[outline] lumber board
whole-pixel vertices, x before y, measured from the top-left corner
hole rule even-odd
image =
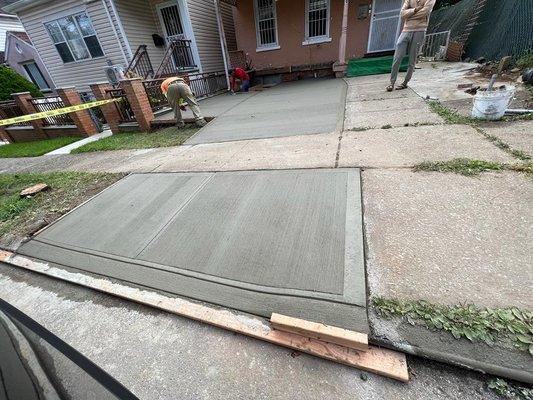
[[[117,283],[110,280],[65,270],[6,251],[0,251],[0,261],[10,265],[46,275],[58,279],[79,285],[185,317],[281,346],[307,353],[319,357],[404,382],[408,382],[409,378],[405,354],[388,349],[370,346],[367,351],[361,351],[288,332],[272,329],[268,321],[258,317],[242,314],[225,309],[216,308],[186,300],[182,298],[170,297],[162,294]]]
[[[271,324],[274,329],[286,332],[302,335],[311,338],[361,351],[367,351],[369,347],[368,344],[368,335],[361,333],[345,329],[324,324],[287,316],[275,313],[273,313],[270,319]]]

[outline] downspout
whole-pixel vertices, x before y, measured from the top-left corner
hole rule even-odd
[[[348,0],[344,0],[343,16],[342,23],[341,34],[339,42],[339,52],[338,61],[334,63],[333,68],[336,77],[339,78],[343,77],[347,68],[346,61],[346,53],[347,33],[348,17],[349,5]]]
[[[217,20],[220,39],[221,47],[223,58],[224,65],[228,91],[231,90],[229,74],[228,73],[229,68],[228,63],[228,59],[227,44],[223,24],[221,13],[220,14],[219,0],[214,0],[215,13]]]
[[[126,67],[128,66],[129,62],[125,52],[124,51],[122,44],[119,37],[115,26],[113,26],[114,24],[110,13],[109,12],[106,2],[106,0],[102,0],[102,4],[106,12],[109,22],[112,27],[115,37],[116,38],[118,43],[125,62]]]

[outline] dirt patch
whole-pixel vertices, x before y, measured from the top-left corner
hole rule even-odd
[[[0,248],[14,250],[31,235],[48,225],[83,202],[89,199],[123,177],[123,174],[66,172],[55,172],[53,173],[29,173],[7,174],[0,175]],[[51,188],[44,192],[38,193],[34,196],[20,197],[21,190],[40,182],[48,184]]]

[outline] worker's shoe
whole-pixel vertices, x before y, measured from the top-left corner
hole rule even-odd
[[[195,123],[197,127],[202,127],[206,125],[207,124],[206,120],[202,118],[203,119],[196,120],[196,122]]]
[[[186,124],[183,122],[178,122],[180,123],[176,123],[176,128],[179,129],[184,129],[186,128]]]

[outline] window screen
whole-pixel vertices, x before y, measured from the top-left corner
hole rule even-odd
[[[75,15],[64,17],[44,24],[60,56],[64,63],[104,56],[104,54],[93,27],[90,19],[85,12]]]
[[[307,38],[328,37],[329,35],[329,0],[308,0],[307,30]]]
[[[275,0],[256,0],[256,16],[257,26],[256,24],[257,33],[258,47],[265,47],[278,45],[277,44],[276,9]]]

